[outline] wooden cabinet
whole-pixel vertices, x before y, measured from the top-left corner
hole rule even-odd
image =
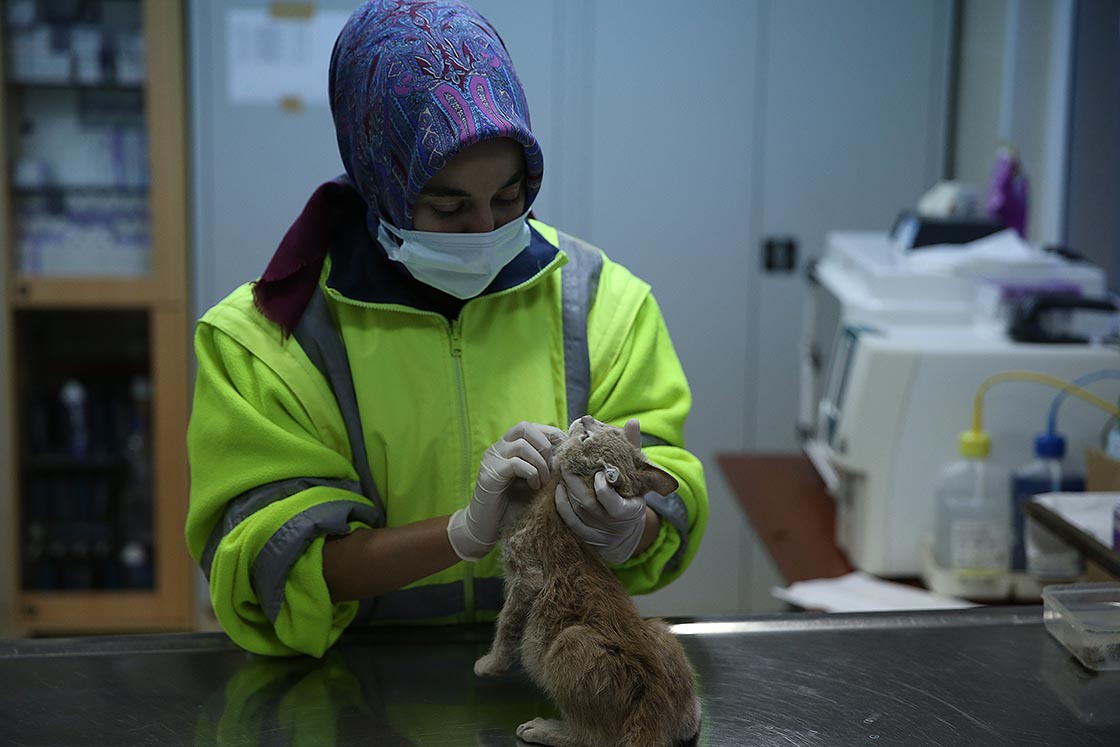
[[[190,341],[184,33],[182,0],[90,0],[74,3],[9,0],[0,6],[3,94],[0,98],[0,239],[3,243],[3,395],[0,475],[4,513],[1,567],[10,566],[4,595],[16,630],[30,634],[173,630],[190,628],[193,575],[183,536],[188,490],[185,438],[189,391]]]

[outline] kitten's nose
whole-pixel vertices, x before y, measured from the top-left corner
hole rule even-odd
[[[584,415],[575,420],[570,424],[568,432],[569,436],[572,436],[579,432],[587,430],[594,421],[593,417],[589,415]]]

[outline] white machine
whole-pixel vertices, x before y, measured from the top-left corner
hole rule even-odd
[[[837,541],[858,569],[883,576],[918,576],[922,571],[922,540],[934,527],[934,483],[942,466],[957,457],[957,435],[970,427],[975,389],[990,375],[1012,369],[1032,370],[1070,380],[1099,369],[1120,367],[1120,350],[1097,344],[1024,344],[1009,340],[1001,302],[1009,290],[1040,284],[1099,298],[1105,291],[1105,279],[1099,268],[1037,252],[964,264],[938,259],[936,253],[914,262],[883,233],[832,233],[823,256],[811,271],[813,282],[807,307],[801,386],[800,426],[804,447],[837,502]],[[985,400],[982,428],[992,436],[991,459],[1012,469],[1032,458],[1033,436],[1043,429],[1055,389],[1033,383],[1010,382],[992,388]],[[1067,437],[1067,461],[1072,469],[1083,470],[1085,446],[1098,444],[1108,415],[1071,397],[1060,413],[1059,430]],[[1114,402],[1120,390],[1115,382],[1101,382],[1093,391]]]

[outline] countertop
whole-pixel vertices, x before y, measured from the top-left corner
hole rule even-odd
[[[348,632],[324,658],[269,659],[242,652],[220,633],[0,641],[0,745],[334,745],[424,746],[516,745],[515,726],[538,715],[555,715],[549,703],[518,669],[499,679],[478,679],[472,672],[473,661],[487,650],[492,630],[482,627],[375,629]],[[826,615],[802,613],[672,622],[697,670],[705,713],[699,745],[907,745],[1051,745],[1063,747],[1120,744],[1120,673],[1094,674],[1082,668],[1045,630],[1038,608],[1006,607],[933,612]]]

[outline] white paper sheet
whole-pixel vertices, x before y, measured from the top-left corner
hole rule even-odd
[[[774,587],[771,592],[774,597],[804,608],[829,612],[866,612],[879,611],[963,608],[977,606],[972,603],[959,599],[940,595],[918,588],[877,578],[861,571],[856,571],[840,577],[797,582],[787,587]]]
[[[265,9],[238,8],[229,10],[226,15],[227,53],[227,88],[230,101],[237,104],[274,104],[286,100],[296,100],[305,105],[328,103],[328,69],[334,41],[350,16],[344,11],[315,11],[308,18],[274,16]]]
[[[1012,265],[1020,267],[1025,266],[1052,267],[1061,264],[1062,260],[1053,254],[1048,254],[1021,239],[1015,231],[1008,229],[962,245],[930,246],[908,251],[905,256],[905,262],[915,270],[936,271],[970,275],[1001,271]]]

